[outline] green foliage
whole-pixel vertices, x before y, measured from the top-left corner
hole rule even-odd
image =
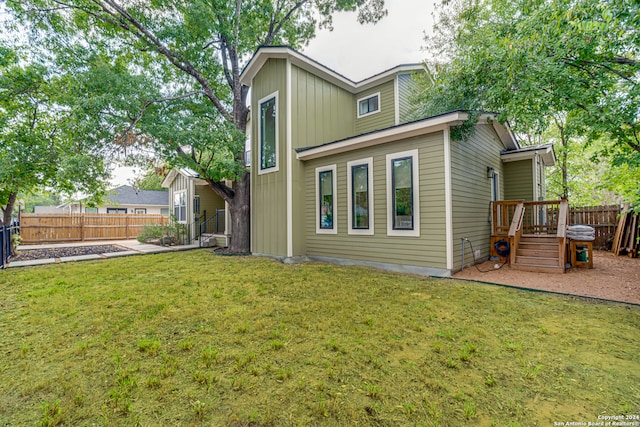
[[[156,168],[149,168],[143,175],[135,179],[133,185],[136,189],[144,190],[167,191],[168,189],[162,187],[162,183],[165,176],[162,172],[163,168],[159,174]]]
[[[25,63],[27,58],[16,55],[14,61],[3,61],[7,64],[0,68],[0,121],[3,125],[0,129],[0,207],[9,218],[19,192],[23,194],[50,188],[69,196],[77,192],[96,195],[103,193],[108,174],[100,151],[87,148],[79,135],[69,132],[66,123],[70,118],[62,102],[60,80],[54,73],[38,63]]]
[[[622,164],[630,162],[640,154],[640,126],[638,106],[640,102],[640,16],[638,3],[633,1],[563,0],[544,1],[472,0],[441,1],[433,35],[426,38],[427,48],[432,58],[429,65],[435,76],[435,82],[423,80],[418,96],[422,104],[417,114],[432,115],[458,109],[498,112],[500,122],[508,119],[516,132],[523,136],[526,144],[539,143],[551,131],[556,137],[560,168],[566,168],[568,178],[563,183],[561,171],[550,184],[553,193],[578,197],[580,204],[600,203],[598,199],[588,197],[588,193],[602,188],[605,200],[613,191],[638,201],[638,195],[630,195],[628,190],[638,188],[638,178],[626,181],[623,189],[613,184],[615,177],[595,182],[592,172],[604,169],[602,165],[614,165],[613,151],[623,158]],[[605,160],[599,166],[586,171],[579,168],[595,156]],[[602,141],[597,152],[587,146],[595,141]]]
[[[189,238],[186,224],[180,223],[177,221],[176,217],[172,215],[169,224],[163,225],[153,224],[145,225],[137,238],[138,241],[142,243],[157,243],[163,245],[168,245],[187,244]]]

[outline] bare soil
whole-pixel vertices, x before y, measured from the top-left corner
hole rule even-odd
[[[594,250],[594,269],[578,268],[567,269],[565,274],[541,273],[513,270],[507,265],[499,269],[495,269],[496,262],[488,261],[473,267],[468,267],[452,276],[455,278],[480,281],[555,292],[580,296],[592,297],[616,301],[640,304],[640,258],[630,258],[626,256],[616,256],[609,252]],[[479,272],[478,269],[489,272]]]

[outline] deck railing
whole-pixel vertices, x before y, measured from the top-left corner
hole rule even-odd
[[[492,231],[494,236],[506,236],[511,244],[510,263],[515,264],[517,251],[522,235],[532,235],[554,237],[558,240],[558,253],[559,267],[563,267],[565,263],[566,251],[566,232],[569,220],[569,209],[567,200],[560,200],[556,201],[539,201],[535,202],[515,201],[499,201],[493,202],[492,213]]]
[[[559,223],[566,227],[568,218],[568,204],[564,201],[560,200],[554,201],[519,201],[498,201],[492,202],[493,206],[492,211],[492,234],[495,236],[508,236],[516,213],[519,205],[522,205],[523,212],[517,212],[522,215],[521,221],[522,234],[533,235],[556,235],[559,230]],[[561,212],[561,206],[564,202],[566,212]],[[563,228],[562,233],[566,232]]]

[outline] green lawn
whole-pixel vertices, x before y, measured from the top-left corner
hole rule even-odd
[[[133,425],[152,426],[197,425],[301,425],[552,426],[556,422],[596,422],[599,415],[640,415],[640,308],[528,292],[485,285],[385,273],[369,269],[310,263],[293,266],[254,257],[220,257],[207,250],[192,251],[0,271],[0,425],[23,426]]]

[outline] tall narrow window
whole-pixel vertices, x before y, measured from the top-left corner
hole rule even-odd
[[[348,205],[348,234],[360,234],[373,235],[373,229],[373,158],[365,159],[347,162],[347,171]]]
[[[277,169],[277,157],[277,96],[273,95],[260,102],[259,140],[260,158],[260,170]]]
[[[392,160],[393,222],[393,229],[398,230],[413,230],[414,226],[413,221],[413,187],[412,172],[413,166],[411,157],[396,159]]]
[[[407,236],[420,237],[419,193],[418,150],[412,150],[404,152],[386,155],[387,163],[387,212],[388,216],[387,227],[387,234],[391,236]]]
[[[317,233],[325,233],[334,234],[337,232],[336,213],[336,166],[332,165],[316,169],[316,204],[317,208],[316,213],[316,229]]]
[[[183,191],[178,193],[174,193],[174,215],[178,222],[186,222],[186,192]]]

